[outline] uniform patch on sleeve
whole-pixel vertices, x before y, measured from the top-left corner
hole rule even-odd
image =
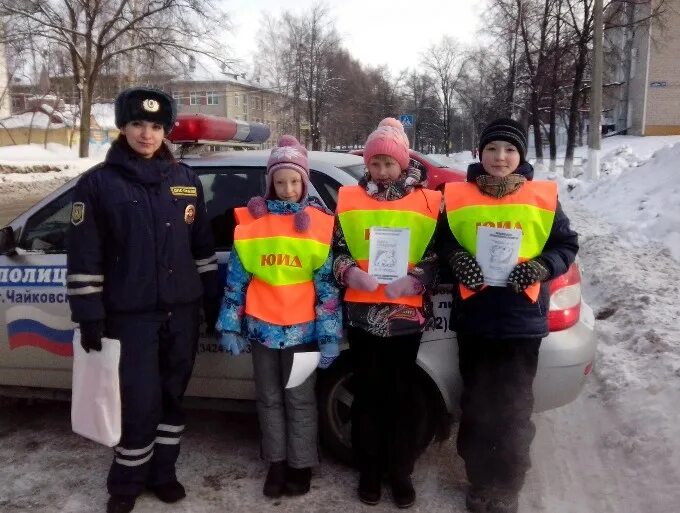
[[[197,197],[197,188],[192,186],[171,186],[170,189],[172,196],[193,197]]]
[[[74,202],[72,205],[71,219],[71,223],[75,226],[77,226],[83,222],[85,217],[85,206],[83,202]]]

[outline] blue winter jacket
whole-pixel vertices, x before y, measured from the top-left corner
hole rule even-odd
[[[454,331],[489,338],[543,338],[549,334],[547,317],[549,306],[549,297],[548,282],[543,282],[537,303],[532,303],[525,294],[517,294],[507,287],[487,287],[466,300],[462,300],[455,287],[450,321]],[[558,201],[554,220],[551,231],[540,258],[546,265],[550,272],[550,277],[554,278],[565,273],[574,261],[579,248],[577,233],[571,229],[569,220]],[[452,255],[463,248],[453,236],[445,212],[440,217],[437,230],[437,247],[442,263],[447,265]],[[485,172],[480,163],[474,163],[468,167],[467,182],[475,182],[476,178]],[[524,176],[529,180],[533,179],[533,167],[525,162],[515,172]]]
[[[217,323],[217,329],[221,332],[234,332],[244,335],[248,340],[260,343],[270,348],[282,349],[302,344],[317,343],[322,356],[333,357],[339,355],[339,345],[342,335],[342,313],[339,290],[332,272],[332,252],[330,251],[325,263],[314,272],[313,280],[316,293],[316,302],[315,306],[316,320],[309,322],[282,326],[271,324],[246,314],[245,309],[246,294],[252,275],[245,270],[236,250],[231,250],[225,282],[224,296]],[[267,208],[270,214],[279,215],[292,215],[306,206],[309,202],[294,203],[277,200],[266,200]]]
[[[79,180],[74,191],[71,225],[68,240],[67,271],[67,288],[73,321],[78,322],[104,319],[108,313],[135,313],[159,311],[176,305],[196,302],[203,295],[216,301],[218,296],[217,265],[212,233],[207,217],[201,183],[193,170],[182,164],[161,158],[143,159],[118,142],[113,142],[104,162],[87,171]]]

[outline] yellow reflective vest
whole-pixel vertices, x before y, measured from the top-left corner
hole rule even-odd
[[[367,272],[369,256],[369,236],[371,227],[406,228],[410,229],[409,269],[416,265],[422,258],[434,234],[441,201],[441,192],[422,189],[415,189],[400,199],[388,201],[380,201],[373,198],[360,186],[344,186],[339,189],[337,208],[337,215],[350,253],[361,269]],[[365,303],[383,303],[402,304],[417,307],[422,307],[422,295],[405,296],[394,299],[388,298],[385,293],[385,285],[380,285],[376,291],[370,292],[347,288],[344,297],[345,301]]]
[[[333,216],[312,207],[306,207],[305,211],[310,217],[310,223],[306,232],[297,232],[294,226],[294,215],[281,215],[269,214],[254,220],[245,209],[236,209],[235,216],[239,223],[234,231],[234,248],[237,252],[245,270],[252,275],[246,294],[245,312],[252,317],[277,325],[293,325],[315,320],[316,293],[313,281],[314,272],[324,265],[330,251],[334,222]]]
[[[501,198],[496,198],[483,194],[475,183],[467,182],[445,184],[444,198],[448,224],[457,241],[472,255],[476,255],[477,230],[480,225],[495,228],[522,229],[522,236],[519,254],[519,262],[529,260],[541,254],[551,231],[557,206],[557,183],[548,181],[526,181],[518,191]],[[541,289],[538,283],[528,287],[524,293],[535,302]],[[461,285],[461,296],[465,299],[474,293]]]

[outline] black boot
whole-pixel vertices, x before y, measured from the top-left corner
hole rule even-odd
[[[368,505],[377,505],[381,499],[381,489],[382,481],[380,469],[375,468],[366,468],[360,472],[358,491],[359,499],[364,503]]]
[[[311,467],[299,468],[299,469],[288,467],[285,485],[285,493],[292,496],[305,494],[309,492],[311,480]]]
[[[489,490],[483,488],[471,486],[468,490],[466,496],[466,509],[472,513],[485,513],[491,494]]]
[[[416,495],[410,476],[397,476],[390,479],[393,499],[398,508],[409,508],[415,503]]]
[[[502,491],[497,493],[489,499],[487,506],[487,513],[518,513],[518,493],[509,491],[505,492]]]
[[[106,509],[107,513],[130,513],[133,509],[135,505],[136,500],[136,496],[122,495],[111,495],[108,500]]]
[[[266,477],[263,489],[263,493],[266,497],[273,498],[279,498],[283,494],[285,483],[286,466],[287,466],[285,461],[271,463]]]
[[[171,481],[173,482],[164,483],[159,485],[147,486],[153,492],[160,501],[167,503],[174,503],[186,497],[186,493],[182,484],[177,481]]]

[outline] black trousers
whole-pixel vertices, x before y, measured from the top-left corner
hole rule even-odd
[[[387,472],[392,476],[407,476],[411,474],[416,456],[415,423],[413,412],[414,392],[417,368],[416,359],[422,335],[418,333],[400,336],[384,337],[375,336],[359,328],[349,327],[348,337],[353,367],[352,439],[355,462],[361,471]]]
[[[532,386],[536,372],[541,338],[511,339],[487,339],[468,334],[458,334],[459,363],[463,381],[461,404],[462,413],[457,440],[458,454],[464,459],[468,478],[472,487],[497,488],[510,493],[518,493],[523,486],[525,474],[530,467],[530,446],[535,434],[535,427],[531,419],[534,401]]]
[[[122,411],[122,435],[119,445],[114,448],[114,457],[108,476],[107,487],[111,495],[139,495],[147,485],[159,485],[176,480],[175,463],[179,455],[181,434],[184,430],[185,418],[181,405],[184,394],[193,369],[199,333],[199,308],[197,304],[173,307],[169,311],[141,314],[109,315],[107,319],[107,336],[121,340],[120,378]]]

